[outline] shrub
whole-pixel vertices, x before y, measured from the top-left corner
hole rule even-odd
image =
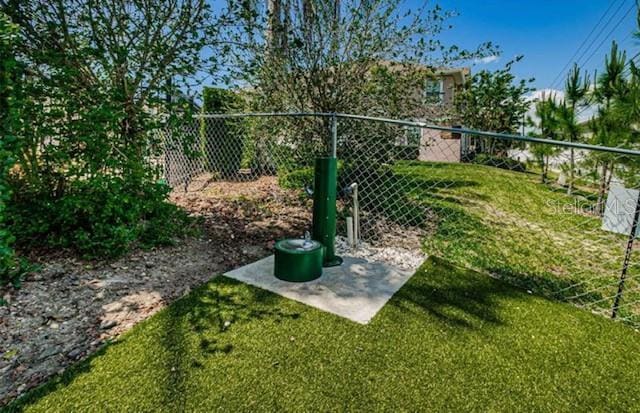
[[[8,210],[8,223],[13,232],[19,234],[18,245],[25,248],[42,247],[56,247],[73,249],[87,258],[114,258],[137,246],[144,247],[172,244],[177,237],[186,235],[191,231],[190,220],[185,212],[166,200],[169,188],[164,182],[142,184],[121,178],[99,177],[91,180],[75,182],[63,197],[24,195],[15,199]]]
[[[306,167],[290,171],[281,173],[278,177],[278,184],[282,187],[288,189],[302,189],[308,186],[312,186],[314,182],[314,167]]]
[[[15,238],[12,234],[4,225],[4,219],[8,202],[11,195],[11,189],[7,182],[8,173],[15,164],[15,154],[20,142],[15,133],[16,124],[20,122],[20,114],[19,85],[17,81],[20,75],[21,67],[15,58],[15,50],[17,46],[17,38],[18,27],[12,23],[6,15],[0,12],[0,286],[10,283],[19,284],[21,274],[26,268],[25,263],[17,258],[13,248]]]
[[[184,93],[185,87],[206,63],[198,55],[209,40],[216,22],[209,4],[198,1],[131,2],[127,8],[114,8],[98,14],[92,13],[94,6],[88,2],[60,3],[52,14],[47,0],[37,0],[32,2],[11,2],[16,7],[2,7],[0,18],[0,184],[2,231],[0,235],[0,278],[5,279],[4,273],[16,274],[16,262],[10,243],[19,248],[44,246],[73,249],[88,257],[107,258],[123,254],[129,247],[165,244],[189,230],[186,214],[167,202],[168,187],[155,181],[167,134],[157,132],[177,129],[191,119],[196,106]],[[123,36],[104,36],[114,21],[119,21]],[[156,33],[181,32],[180,36],[138,36],[141,30]],[[24,36],[19,30],[34,24],[39,28]],[[57,47],[40,47],[53,37],[58,37]],[[216,59],[207,59],[207,67],[215,71]],[[123,37],[139,39],[123,47]],[[197,136],[181,137],[185,146]],[[126,70],[116,70],[123,61],[128,61]],[[12,25],[4,12],[20,26]]]

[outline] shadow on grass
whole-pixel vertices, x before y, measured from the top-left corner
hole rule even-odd
[[[485,270],[496,277],[522,289],[534,292],[539,295],[559,301],[572,301],[571,298],[576,296],[580,298],[580,302],[601,302],[605,297],[599,292],[587,290],[588,285],[576,279],[563,279],[554,277],[552,274],[537,274],[526,272],[518,271],[508,267],[500,265],[487,265]]]
[[[267,319],[271,322],[279,323],[285,320],[301,318],[299,312],[283,310],[280,296],[223,277],[219,278],[196,289],[187,296],[180,299],[151,318],[142,322],[121,338],[105,345],[86,359],[69,367],[60,375],[55,376],[45,383],[4,407],[0,407],[0,412],[21,412],[49,395],[70,385],[81,376],[92,372],[95,362],[104,357],[115,357],[108,354],[112,349],[132,339],[139,340],[140,329],[154,335],[147,338],[158,342],[162,349],[155,354],[149,349],[149,356],[160,360],[161,372],[150,371],[156,367],[149,366],[151,377],[166,378],[155,383],[161,395],[163,404],[170,411],[184,411],[189,396],[187,390],[191,372],[204,367],[206,358],[231,354],[234,349],[233,339],[228,333],[243,324]],[[111,359],[99,369],[104,373],[105,365],[113,366],[110,373],[127,376],[128,367],[117,360]],[[97,387],[90,391],[99,393],[101,389]],[[148,324],[155,324],[155,328],[149,328]],[[99,386],[109,386],[108,381]]]
[[[572,194],[570,195],[567,194],[567,186],[552,185],[548,184],[544,186],[551,192],[567,196],[568,197],[572,197],[589,204],[594,205],[597,201],[598,196],[597,192],[593,191],[589,191],[582,189],[574,187],[572,190]]]
[[[499,314],[501,300],[516,296],[524,296],[524,293],[504,283],[480,273],[458,267],[451,263],[439,258],[431,257],[423,265],[409,283],[396,294],[390,303],[401,308],[406,311],[423,311],[434,317],[451,328],[477,329],[486,323],[497,325],[503,324]]]
[[[396,293],[390,304],[401,308],[405,311],[418,311],[427,313],[451,329],[475,330],[488,326],[499,326],[505,323],[500,314],[504,303],[509,302],[513,305],[514,300],[521,301],[529,300],[532,296],[524,289],[504,279],[498,279],[483,273],[461,267],[453,263],[437,257],[430,257],[406,286]],[[544,278],[536,278],[537,282],[542,283],[549,282]],[[530,275],[528,280],[535,279]],[[589,299],[597,299],[596,295]],[[554,284],[558,287],[564,284]]]
[[[296,319],[300,317],[300,313],[283,311],[279,306],[280,297],[266,291],[244,285],[238,286],[239,282],[223,277],[218,277],[215,281],[200,288],[186,299],[180,300],[167,308],[161,341],[166,353],[170,355],[164,363],[165,373],[169,378],[163,390],[163,404],[173,411],[184,411],[187,404],[189,372],[204,367],[206,358],[218,355],[227,355],[233,352],[234,348],[233,340],[225,334],[242,324],[265,319],[278,323],[286,319]]]
[[[27,392],[27,393],[5,406],[0,406],[0,412],[5,413],[22,412],[32,404],[52,393],[71,384],[77,377],[90,372],[92,368],[92,361],[105,355],[108,349],[118,346],[122,342],[117,341],[106,343],[89,357],[68,368],[62,373],[54,376],[43,384]]]

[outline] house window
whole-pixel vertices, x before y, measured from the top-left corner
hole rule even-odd
[[[426,81],[425,90],[425,99],[426,103],[442,103],[444,98],[444,83],[442,79],[430,79]]]

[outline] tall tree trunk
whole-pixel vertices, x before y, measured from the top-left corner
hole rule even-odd
[[[277,50],[280,45],[280,41],[282,21],[281,19],[282,5],[281,0],[267,0],[267,4],[268,22],[265,35],[267,47],[267,53]]]
[[[547,183],[548,181],[548,174],[549,168],[550,156],[548,155],[547,154],[544,158],[544,162],[543,179],[544,183]]]
[[[596,211],[600,217],[602,216],[604,211],[604,200],[607,188],[608,162],[604,161],[602,164],[602,169],[600,178],[600,182],[597,202],[596,205]]]
[[[606,188],[606,193],[608,193],[613,176],[615,168],[615,164],[612,161],[609,167],[609,175],[607,179]]]
[[[567,192],[568,195],[572,195],[574,183],[575,158],[574,149],[575,148],[570,148],[570,173],[568,185]]]

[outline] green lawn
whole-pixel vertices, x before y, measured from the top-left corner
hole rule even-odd
[[[556,298],[566,299],[608,313],[615,295],[627,241],[625,236],[602,230],[600,217],[580,211],[594,205],[596,197],[594,193],[584,189],[573,196],[567,196],[564,189],[541,183],[537,174],[513,172],[483,165],[416,162],[400,162],[394,166],[395,187],[403,189],[404,202],[413,205],[415,211],[426,210],[430,231],[424,242],[424,249],[428,254],[440,256],[458,264],[497,275],[527,289]],[[635,322],[640,322],[640,282],[640,254],[636,251],[633,255],[621,316]]]
[[[54,412],[85,411],[414,411],[628,411],[640,409],[640,341],[637,332],[626,326],[568,305],[531,295],[497,280],[432,259],[398,292],[369,325],[363,326],[223,277],[215,279],[138,326],[115,343],[28,396],[6,410]]]

